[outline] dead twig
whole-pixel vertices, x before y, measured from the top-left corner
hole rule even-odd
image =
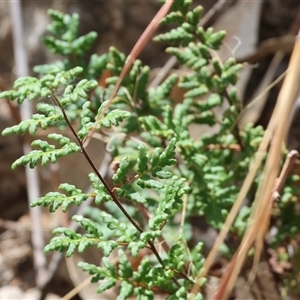
[[[272,138],[273,140],[268,157],[262,181],[255,200],[252,213],[249,220],[249,228],[245,234],[241,245],[231,261],[219,287],[215,299],[226,299],[233,286],[235,280],[244,261],[250,247],[255,239],[261,240],[267,227],[269,216],[269,200],[274,190],[275,179],[278,173],[282,144],[286,135],[290,113],[294,102],[298,92],[298,83],[300,79],[300,42],[298,36],[289,67],[289,71],[285,79],[283,87],[280,93],[276,107],[261,144],[255,156],[254,161],[234,204],[226,220],[212,249],[211,250],[191,292],[195,295],[199,291],[200,285],[200,280],[205,276],[212,265],[217,254],[219,248],[227,235],[250,188],[263,159],[263,157]],[[261,250],[260,244],[256,255],[259,255]],[[189,298],[193,300],[193,295]]]
[[[289,152],[286,158],[285,162],[283,166],[279,177],[276,181],[275,187],[274,188],[274,192],[273,197],[275,201],[278,197],[287,179],[287,178],[290,174],[299,156],[299,155],[298,151],[294,150],[293,150]]]
[[[248,63],[252,63],[257,62],[265,56],[272,53],[276,53],[275,54],[265,74],[263,79],[256,90],[252,100],[245,108],[242,112],[239,118],[239,123],[241,127],[244,127],[248,122],[255,123],[258,119],[268,98],[271,88],[267,88],[275,86],[271,83],[279,66],[287,53],[290,54],[293,49],[295,41],[295,36],[297,33],[298,28],[300,28],[300,7],[295,20],[289,30],[288,35],[282,37],[276,38],[272,38],[262,42],[258,49],[252,56],[246,58]],[[284,78],[286,71],[282,75],[277,78],[274,82],[279,82],[278,78]]]
[[[245,63],[254,64],[260,61],[264,58],[269,55],[274,54],[279,50],[283,52],[285,54],[291,53],[293,49],[295,39],[291,32],[290,34],[280,37],[275,37],[267,39],[260,43],[255,53],[253,53],[247,56],[237,59],[237,63]]]
[[[214,299],[227,299],[233,287],[235,281],[245,260],[251,246],[255,243],[255,247],[254,266],[258,263],[263,248],[264,238],[269,224],[271,209],[270,203],[273,198],[274,186],[279,171],[279,167],[282,149],[283,144],[285,140],[289,125],[288,121],[296,98],[299,91],[300,71],[300,32],[296,39],[295,45],[289,65],[289,70],[284,81],[283,86],[278,97],[277,103],[266,132],[272,136],[272,141],[260,184],[254,202],[247,229],[241,244],[229,265],[228,270],[222,278]],[[282,175],[283,179],[286,175]]]

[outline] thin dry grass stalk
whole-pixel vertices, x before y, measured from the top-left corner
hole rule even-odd
[[[226,299],[231,291],[250,248],[255,241],[256,250],[254,262],[258,263],[263,246],[264,236],[269,224],[271,209],[271,200],[279,171],[281,158],[282,148],[285,141],[289,125],[289,121],[293,106],[299,90],[300,72],[300,36],[298,34],[288,69],[288,72],[279,95],[277,103],[262,142],[257,152],[250,170],[249,171],[235,203],[230,212],[220,233],[192,290],[192,295],[197,293],[199,291],[201,279],[205,276],[213,263],[219,248],[223,242],[241,206],[243,200],[246,196],[249,189],[261,164],[264,155],[271,140],[272,141],[263,173],[262,179],[253,206],[252,214],[249,219],[248,227],[240,246],[229,265],[225,274],[221,280],[214,299]],[[193,300],[193,295],[189,298]]]
[[[152,20],[135,45],[131,51],[122,70],[117,82],[103,111],[98,117],[97,121],[96,121],[94,126],[91,130],[89,134],[83,143],[85,148],[89,144],[90,140],[95,132],[97,126],[100,121],[113,101],[119,89],[124,78],[130,69],[130,68],[135,60],[147,44],[154,33],[158,27],[161,21],[166,15],[170,9],[174,1],[175,0],[171,0],[164,3],[164,4]]]
[[[285,141],[289,126],[289,121],[293,106],[299,92],[300,70],[300,35],[298,34],[295,45],[289,65],[287,74],[278,97],[277,103],[266,132],[272,136],[272,140],[260,184],[254,202],[252,212],[249,219],[248,227],[241,244],[235,255],[233,262],[231,262],[231,270],[224,275],[218,288],[215,299],[226,299],[231,291],[235,281],[246,258],[248,253],[254,242],[256,251],[255,250],[254,264],[258,264],[263,246],[265,234],[269,225],[274,188],[280,168],[282,149]]]

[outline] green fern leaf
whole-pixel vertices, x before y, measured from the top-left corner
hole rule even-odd
[[[133,295],[134,291],[133,285],[126,281],[122,281],[121,286],[120,292],[117,298],[117,300],[124,300],[129,298]]]
[[[128,174],[130,166],[130,161],[129,163],[128,157],[122,157],[121,161],[120,162],[119,167],[116,173],[114,174],[112,179],[113,179],[115,185],[117,185],[121,183],[126,181],[126,175]]]
[[[33,141],[31,145],[33,146],[37,146],[41,148],[41,150],[34,150],[26,155],[24,155],[18,159],[12,164],[12,168],[14,169],[19,166],[28,164],[30,168],[34,168],[40,160],[42,165],[48,164],[49,162],[54,163],[56,162],[58,158],[71,154],[71,153],[80,152],[81,148],[77,144],[73,142],[69,142],[69,139],[64,137],[59,134],[49,134],[48,137],[55,140],[59,139],[63,147],[57,150],[54,145],[50,145],[47,141],[37,140]]]
[[[96,292],[99,293],[100,293],[113,287],[117,284],[117,280],[113,278],[108,278],[97,288]]]
[[[108,257],[113,251],[115,249],[118,247],[118,243],[115,241],[100,241],[97,245],[97,247],[103,251],[104,256]]]
[[[69,196],[66,195],[58,192],[51,192],[47,193],[44,197],[41,197],[35,200],[31,203],[31,207],[41,206],[48,207],[49,207],[50,212],[55,212],[61,205],[63,213],[64,212],[66,212],[68,207],[73,204],[79,205],[89,197],[89,195],[87,194],[83,194],[80,189],[76,189],[75,186],[67,184],[61,184],[58,188],[68,192]]]

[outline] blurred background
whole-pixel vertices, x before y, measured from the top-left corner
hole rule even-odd
[[[217,30],[227,30],[227,35],[224,45],[218,54],[223,60],[232,55],[244,65],[239,84],[239,96],[246,109],[239,120],[241,128],[247,121],[266,126],[272,113],[282,82],[282,75],[286,70],[295,37],[300,27],[300,1],[273,0],[255,1],[200,1],[196,0],[193,5],[201,5],[213,15],[204,26],[212,26]],[[38,299],[38,297],[50,299],[59,299],[87,278],[86,274],[81,274],[76,267],[76,260],[85,259],[78,256],[66,262],[62,260],[55,268],[54,274],[44,286],[38,288],[36,284],[36,268],[33,257],[34,248],[31,241],[32,225],[32,218],[29,213],[25,169],[11,170],[11,163],[22,154],[22,138],[14,136],[0,136],[0,299]],[[98,39],[90,53],[105,53],[110,46],[114,46],[126,54],[130,52],[135,43],[161,6],[157,1],[55,1],[31,1],[23,0],[21,4],[24,40],[27,53],[30,75],[33,66],[57,60],[58,58],[48,52],[40,40],[47,32],[46,28],[50,21],[46,12],[50,8],[69,14],[76,13],[80,15],[80,34],[85,34],[92,30],[98,32]],[[9,90],[16,78],[16,73],[12,32],[13,24],[11,16],[11,7],[9,1],[0,1],[0,91]],[[41,195],[57,187],[57,182],[65,178],[83,189],[88,189],[88,182],[82,178],[89,172],[81,159],[72,157],[67,159],[57,167],[39,170],[40,188]],[[153,79],[170,58],[164,53],[165,45],[150,42],[143,51],[139,58],[153,69],[152,74]],[[41,217],[41,225],[46,242],[51,238],[51,230],[59,224],[68,225],[69,218],[61,215],[51,216],[44,210]],[[293,116],[287,121],[292,124],[287,144],[290,149],[300,150],[300,132],[298,112],[300,105],[296,103]],[[18,121],[18,112],[16,108],[4,101],[0,101],[0,131]],[[95,294],[96,285],[89,285],[71,299],[104,299]],[[103,159],[104,146],[97,145],[91,149],[93,158],[100,163]],[[99,254],[92,250],[84,255],[92,257],[95,262],[99,261]],[[106,299],[115,299],[115,294],[107,294]],[[181,100],[179,91],[177,96],[176,101]],[[251,107],[247,105],[255,99]],[[177,69],[176,63],[171,69]],[[158,31],[162,31],[166,28],[162,27]],[[69,173],[70,168],[75,171]],[[47,262],[51,255],[47,255]]]

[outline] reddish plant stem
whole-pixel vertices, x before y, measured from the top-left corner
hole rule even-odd
[[[67,124],[81,149],[81,152],[97,176],[103,184],[106,189],[108,193],[111,197],[113,201],[118,207],[130,222],[140,233],[141,233],[145,232],[143,230],[128,213],[122,205],[120,201],[112,191],[92,161],[85,148],[83,144],[69,120],[64,109],[56,95],[52,93],[56,103],[60,108],[63,114],[64,118],[67,123]],[[164,266],[164,264],[152,241],[148,241],[148,243],[152,251],[161,265]],[[186,277],[183,273],[181,276]]]
[[[53,92],[53,96],[57,105],[59,106],[63,114],[64,118],[67,123],[67,124],[81,149],[81,152],[97,176],[103,184],[109,194],[114,202],[124,214],[132,224],[138,231],[142,233],[143,229],[135,222],[124,208],[117,197],[115,195],[110,188],[107,183],[99,172],[97,168],[92,161],[86,150],[83,146],[83,144],[72,125],[69,120],[63,107],[54,93]]]

